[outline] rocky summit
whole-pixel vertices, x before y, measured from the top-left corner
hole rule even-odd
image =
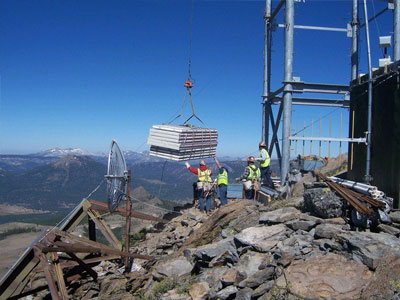
[[[304,196],[306,204],[298,199],[275,202],[268,206],[249,200],[233,200],[227,205],[216,210],[209,216],[193,208],[183,210],[162,228],[155,226],[148,227],[142,241],[133,245],[130,252],[154,256],[153,261],[135,260],[130,272],[124,272],[122,261],[103,262],[94,267],[99,276],[96,281],[88,277],[71,284],[68,291],[72,299],[158,299],[167,300],[238,299],[242,300],[263,299],[400,299],[400,241],[396,228],[400,225],[397,211],[393,215],[394,223],[374,232],[366,231],[360,232],[348,224],[348,220],[337,216],[337,204],[333,205],[332,213],[324,213],[325,218],[321,217],[322,200],[333,196],[322,191],[311,191]],[[43,284],[44,276],[38,273],[32,287]],[[48,292],[43,291],[29,299],[42,299]],[[319,199],[314,206],[310,204],[311,193]]]

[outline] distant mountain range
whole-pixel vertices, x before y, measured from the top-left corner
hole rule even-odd
[[[57,210],[73,207],[103,181],[106,173],[107,156],[97,155],[84,155],[89,152],[79,149],[53,149],[30,155],[0,155],[0,203],[5,203],[23,206],[29,208],[48,210]],[[193,194],[193,183],[197,180],[196,176],[188,171],[183,163],[167,161],[150,156],[148,152],[139,153],[131,151],[125,153],[128,169],[132,169],[132,186],[138,195],[142,195],[144,201],[152,199],[166,208],[172,205],[165,200],[183,203],[191,201]],[[230,172],[229,177],[231,182],[243,172],[246,162],[241,160],[223,162],[223,165],[227,166]],[[100,188],[93,194],[91,198],[102,201],[106,201],[106,185],[104,181]],[[211,160],[208,167],[217,173],[217,166]],[[197,166],[197,162],[191,162],[192,166]],[[70,153],[79,153],[79,155],[70,155]]]

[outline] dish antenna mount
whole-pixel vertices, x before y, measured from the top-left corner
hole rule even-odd
[[[129,182],[129,178],[126,164],[124,156],[117,143],[114,139],[112,141],[108,157],[108,162],[107,175],[104,176],[107,180],[107,197],[109,209],[111,213],[115,211],[121,201],[129,198],[127,191]]]

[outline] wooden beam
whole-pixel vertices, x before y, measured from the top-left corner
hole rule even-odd
[[[53,275],[50,270],[49,265],[47,258],[44,253],[42,253],[40,249],[36,249],[35,254],[38,258],[40,262],[40,264],[43,269],[48,285],[51,295],[53,300],[60,300],[60,296],[59,296]]]
[[[92,241],[82,237],[79,237],[70,233],[65,232],[55,229],[54,232],[57,235],[63,238],[64,239],[80,243],[90,246],[101,248],[106,248],[108,249],[109,247],[101,243],[94,241]]]
[[[84,246],[73,244],[61,242],[55,242],[56,247],[42,247],[42,251],[46,253],[49,252],[62,252],[69,253],[67,252],[84,253],[96,253],[116,255],[127,257],[125,256],[136,258],[148,260],[152,260],[154,258],[151,256],[144,255],[129,253],[114,249],[108,248],[98,248],[90,246]]]
[[[94,210],[91,209],[91,204],[88,200],[87,203],[84,204],[84,208],[89,217],[94,221],[97,227],[102,233],[109,243],[115,248],[120,249],[122,248],[121,244],[107,224],[104,221],[99,214],[99,213]]]
[[[170,221],[160,218],[147,214],[143,213],[133,210],[131,210],[131,218],[142,219],[142,220],[153,221],[163,223],[167,223]],[[106,203],[94,200],[89,200],[92,205],[92,209],[99,211],[106,212],[110,212],[108,207]],[[115,208],[117,209],[113,212],[116,212],[124,216],[128,216],[127,215],[126,211],[122,208]]]
[[[69,298],[65,283],[65,279],[64,278],[62,269],[59,263],[59,258],[57,253],[55,252],[49,253],[53,263],[52,269],[53,268],[55,276],[56,276],[56,281],[60,295],[62,300],[68,300]]]

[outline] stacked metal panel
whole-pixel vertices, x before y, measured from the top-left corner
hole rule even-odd
[[[183,161],[195,159],[207,158],[215,156],[218,142],[218,131],[215,129],[195,127],[191,126],[163,125],[152,125],[147,143],[151,145],[150,150],[150,155],[159,157],[175,161]]]

